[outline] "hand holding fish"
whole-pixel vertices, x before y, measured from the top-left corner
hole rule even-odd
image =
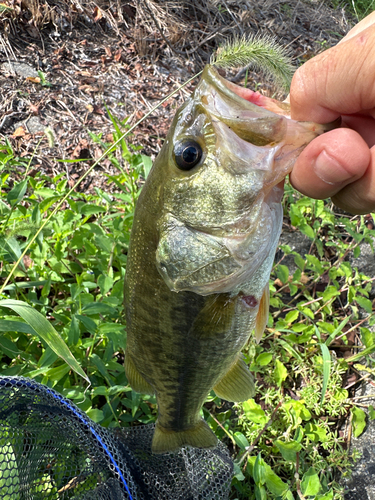
[[[304,194],[318,199],[331,197],[336,205],[352,213],[364,214],[375,210],[375,89],[374,85],[375,67],[375,13],[372,13],[354,27],[338,45],[322,53],[305,63],[295,74],[292,82],[290,95],[291,117],[296,120],[326,123],[341,117],[342,121],[342,128],[336,129],[316,138],[306,147],[297,160],[290,176],[293,186]]]

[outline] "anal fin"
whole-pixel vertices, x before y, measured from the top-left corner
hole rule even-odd
[[[245,401],[252,397],[255,393],[255,387],[253,377],[249,371],[249,370],[241,355],[236,362],[219,382],[213,388],[217,396],[228,401],[238,402],[241,401]]]
[[[154,388],[149,384],[139,372],[135,366],[129,354],[125,351],[125,370],[126,376],[133,390],[140,393],[146,394],[153,395],[155,392]]]
[[[162,427],[158,421],[156,424],[152,444],[152,452],[156,454],[171,452],[175,451],[184,446],[190,446],[198,448],[215,448],[218,440],[204,419],[200,419],[194,427],[180,431],[175,431]]]
[[[265,329],[267,325],[269,313],[270,297],[269,284],[267,284],[266,288],[265,288],[259,305],[259,309],[256,317],[256,321],[255,325],[254,334],[256,342],[259,343],[261,339]]]

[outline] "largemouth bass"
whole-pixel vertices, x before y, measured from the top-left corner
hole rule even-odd
[[[328,128],[312,123],[300,123],[287,118],[289,106],[237,86],[222,78],[213,67],[207,66],[194,93],[178,111],[166,139],[143,188],[136,206],[125,280],[125,298],[127,322],[126,376],[133,389],[141,393],[156,394],[159,413],[152,444],[153,453],[170,452],[186,445],[204,448],[214,447],[217,439],[200,414],[201,408],[212,387],[219,397],[231,401],[244,401],[254,395],[254,381],[240,353],[254,329],[257,340],[261,336],[268,320],[269,297],[268,282],[281,229],[283,214],[281,203],[283,188],[280,184],[290,171],[297,156],[312,139]]]

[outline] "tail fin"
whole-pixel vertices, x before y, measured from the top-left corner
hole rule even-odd
[[[190,446],[200,448],[214,448],[217,444],[217,438],[204,420],[202,418],[194,427],[178,432],[164,428],[157,421],[154,433],[152,444],[152,452],[157,454],[175,451],[184,446]]]

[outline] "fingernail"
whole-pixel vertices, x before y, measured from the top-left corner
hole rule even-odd
[[[315,160],[314,169],[315,174],[323,181],[328,184],[334,185],[335,184],[339,184],[347,180],[353,176],[335,159],[331,156],[324,150],[323,150]]]

